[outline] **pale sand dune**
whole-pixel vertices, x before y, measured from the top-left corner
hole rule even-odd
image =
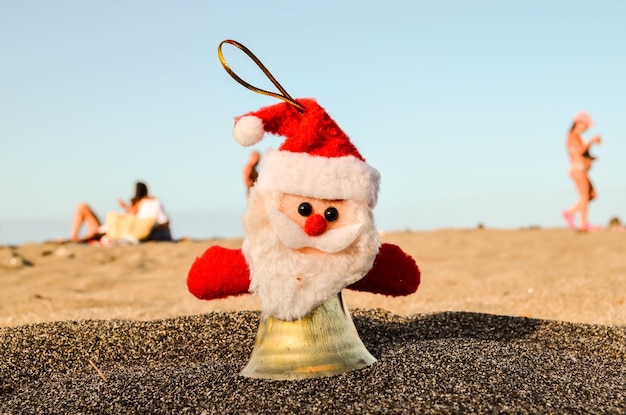
[[[415,258],[422,272],[422,284],[416,294],[399,299],[346,290],[344,296],[349,308],[382,308],[400,315],[446,311],[464,311],[606,325],[626,325],[626,232],[602,231],[581,234],[562,229],[548,230],[445,230],[431,232],[401,232],[384,234],[383,240],[400,246]],[[116,319],[149,320],[219,311],[258,310],[257,300],[249,295],[210,302],[198,300],[187,292],[185,281],[187,272],[194,259],[212,244],[239,248],[241,239],[191,241],[172,243],[147,243],[139,246],[95,247],[86,245],[45,243],[0,248],[0,326],[14,326],[37,322],[91,319]]]

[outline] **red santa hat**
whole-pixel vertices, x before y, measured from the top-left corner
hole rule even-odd
[[[289,103],[283,102],[242,115],[235,120],[234,133],[235,138],[241,145],[249,146],[260,142],[266,132],[286,137],[286,139],[277,151],[269,151],[264,158],[255,187],[268,190],[277,190],[281,192],[331,200],[342,199],[366,201],[371,208],[376,205],[378,195],[380,178],[379,172],[367,164],[349,138],[314,99],[306,98],[295,100],[305,109],[301,112]]]

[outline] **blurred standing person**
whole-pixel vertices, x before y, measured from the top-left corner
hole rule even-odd
[[[575,115],[572,126],[566,140],[566,146],[569,159],[569,174],[575,184],[578,193],[579,199],[571,208],[564,211],[563,216],[569,227],[576,230],[576,214],[580,213],[580,226],[578,229],[582,231],[587,231],[595,228],[588,223],[588,208],[589,202],[597,197],[597,193],[589,178],[588,173],[595,158],[590,153],[590,149],[592,145],[601,143],[601,137],[598,135],[593,136],[589,141],[585,142],[581,136],[587,129],[594,124],[589,114],[581,111]]]
[[[257,151],[252,151],[248,160],[243,170],[243,177],[247,192],[249,193],[250,189],[256,181],[258,177],[258,173],[257,168],[260,161],[260,153]]]

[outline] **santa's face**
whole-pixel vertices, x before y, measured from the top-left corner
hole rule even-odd
[[[350,246],[359,235],[363,227],[363,223],[357,220],[356,215],[350,213],[351,204],[344,200],[324,200],[287,194],[283,194],[280,200],[280,204],[278,209],[270,205],[266,205],[269,220],[280,241],[287,247],[306,254],[338,253]]]
[[[265,316],[271,316],[284,320],[294,320],[302,317],[346,286],[362,278],[369,270],[378,251],[380,241],[374,226],[371,210],[366,202],[347,200],[324,200],[270,191],[263,191],[253,188],[248,201],[248,206],[243,218],[245,237],[243,251],[250,269],[251,289],[258,296]]]

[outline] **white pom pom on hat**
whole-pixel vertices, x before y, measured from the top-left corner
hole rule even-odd
[[[286,137],[278,151],[272,151],[263,159],[255,188],[276,190],[282,192],[321,199],[336,200],[345,199],[366,201],[372,208],[376,205],[379,188],[380,176],[377,170],[369,166],[345,133],[316,101],[310,98],[304,98],[295,100],[305,108],[301,113],[291,103],[283,102],[248,113],[236,118],[233,134],[241,145],[248,146],[260,142],[265,132]]]
[[[238,143],[244,146],[251,146],[261,141],[265,132],[263,128],[263,121],[256,116],[246,115],[237,119],[233,132],[234,136]]]

